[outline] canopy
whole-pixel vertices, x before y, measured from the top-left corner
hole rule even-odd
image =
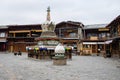
[[[108,44],[112,43],[113,40],[109,40],[104,42],[106,43],[104,44]]]
[[[83,44],[97,44],[97,42],[83,42]]]

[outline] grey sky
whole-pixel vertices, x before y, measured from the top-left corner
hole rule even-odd
[[[46,10],[49,5],[51,8],[51,17],[53,22],[58,23],[62,21],[68,21],[68,20],[81,22],[86,25],[87,24],[97,24],[108,23],[112,21],[113,19],[119,15],[120,15],[120,0],[0,0],[0,25],[18,24],[40,24],[44,22],[46,18]]]

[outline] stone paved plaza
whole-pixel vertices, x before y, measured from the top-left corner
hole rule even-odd
[[[73,59],[67,61],[67,65],[65,66],[54,66],[52,61],[38,60],[27,58],[27,54],[23,54],[22,56],[15,56],[11,53],[0,53],[0,80],[120,80],[120,60],[118,59],[106,58],[94,56],[73,56]]]

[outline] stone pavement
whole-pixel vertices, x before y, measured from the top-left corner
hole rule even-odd
[[[28,55],[24,54],[21,56],[15,56],[11,53],[0,53],[0,80],[120,80],[120,61],[115,59],[99,57],[95,56],[73,56],[73,59],[67,61],[67,65],[65,66],[54,66],[52,60],[49,61],[45,60],[38,60],[27,58],[27,56]]]

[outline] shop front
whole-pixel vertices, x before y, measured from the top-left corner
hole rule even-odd
[[[120,38],[115,38],[117,39],[114,39],[111,45],[111,57],[118,58],[120,58]]]
[[[6,51],[7,49],[6,43],[7,43],[6,39],[0,39],[0,51]]]
[[[105,51],[105,43],[103,42],[83,42],[83,47],[82,54],[85,55],[103,55],[102,52]]]

